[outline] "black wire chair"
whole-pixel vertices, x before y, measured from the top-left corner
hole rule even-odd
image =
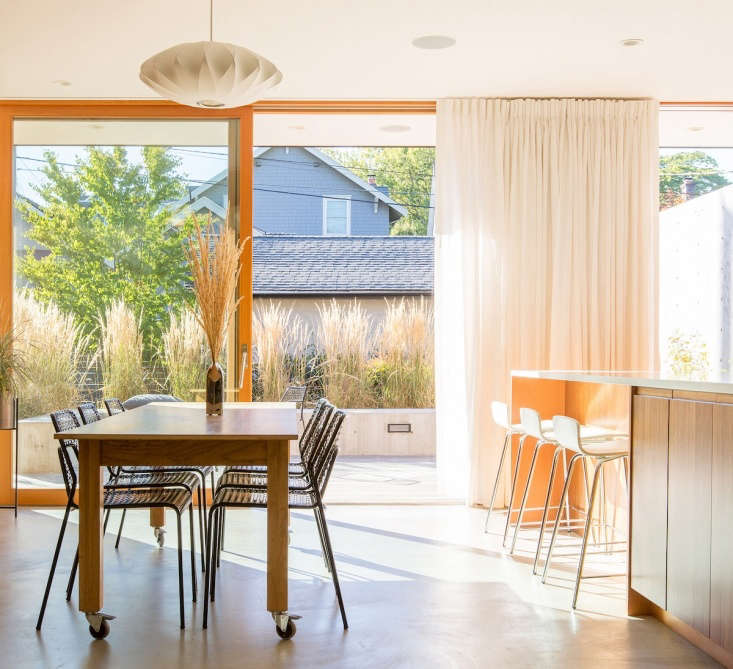
[[[314,427],[323,420],[325,412],[330,405],[325,398],[321,398],[317,402],[306,426],[299,440],[299,452],[307,454],[313,442]],[[227,475],[232,472],[244,472],[265,474],[267,470],[267,465],[233,465],[226,467],[219,483],[228,481]],[[301,477],[306,476],[302,456],[290,461],[288,469],[289,475]],[[226,520],[226,509],[222,509],[219,527],[219,550],[217,554],[217,568],[220,563],[220,554],[223,549],[224,541],[224,531]]]
[[[305,477],[289,476],[289,509],[313,509],[325,562],[331,574],[344,628],[348,629],[348,624],[324,510],[323,499],[338,453],[336,441],[346,414],[327,403],[320,422],[312,429],[315,441],[303,459]],[[243,508],[266,508],[268,499],[267,490],[267,475],[241,472],[230,472],[229,482],[220,483],[209,511],[209,518],[206,550],[207,564],[207,576],[205,584],[203,627],[207,628],[209,595],[212,603],[215,599],[216,569],[212,562],[218,554],[221,537],[219,530],[220,514],[227,507]],[[290,629],[278,633],[286,639],[296,633],[292,619],[288,624]]]
[[[164,466],[138,466],[121,468],[121,473],[125,474],[140,473],[161,473],[171,474],[181,472],[191,472],[200,478],[200,491],[198,497],[198,509],[201,547],[203,547],[207,526],[207,494],[206,477],[210,476],[212,495],[215,487],[215,466],[208,466],[168,465]],[[115,415],[126,411],[124,404],[117,398],[108,398],[103,400],[109,416]],[[171,396],[151,396],[150,402],[163,397],[170,398],[162,401],[180,401]],[[118,533],[121,533],[125,518],[124,510]],[[202,571],[205,571],[205,561],[202,554]]]
[[[307,393],[308,385],[291,385],[287,387],[280,399],[280,402],[295,402],[296,404],[300,403],[300,419],[302,424],[304,421],[304,410]]]
[[[167,472],[158,470],[151,470],[125,469],[121,467],[113,468],[108,466],[109,482],[117,487],[172,487],[185,489],[192,495],[196,490],[200,510],[202,493],[199,483],[199,478],[196,474],[184,470]],[[104,419],[93,402],[82,402],[77,409],[83,424],[86,425]],[[122,516],[115,544],[115,549],[119,548],[126,513],[126,509],[122,509]],[[202,520],[202,513],[199,509],[199,531],[201,544],[203,552],[204,533],[205,529]],[[107,510],[105,517],[105,527],[110,516],[111,510]],[[161,537],[160,532],[157,537],[161,545]]]
[[[178,540],[178,567],[180,628],[185,628],[181,514],[188,508],[190,529],[192,593],[194,603],[197,598],[197,586],[194,543],[194,529],[192,499],[190,492],[183,488],[156,487],[144,488],[117,487],[114,483],[109,482],[104,485],[103,508],[108,509],[129,509],[170,508],[175,511],[177,518]],[[78,485],[78,441],[74,439],[59,439],[60,444],[57,450],[67,496],[67,502],[36,627],[37,631],[41,628],[50,591],[70,512],[78,507],[74,500]],[[62,432],[79,427],[79,422],[74,412],[70,408],[50,414],[56,432]],[[78,563],[78,549],[67,588],[67,600],[70,599]],[[90,630],[94,636],[95,632],[90,625]]]

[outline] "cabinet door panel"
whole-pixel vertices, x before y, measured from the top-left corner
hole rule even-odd
[[[670,403],[669,443],[669,481],[667,591],[667,610],[706,636],[710,634],[711,497],[713,403],[672,399]]]
[[[636,395],[633,400],[631,476],[632,485],[631,585],[634,590],[662,608],[666,608],[667,508],[668,429],[669,411],[669,399]]]
[[[733,524],[731,520],[733,516],[733,405],[716,404],[714,409],[713,420],[712,500],[711,586],[711,616],[710,629],[712,641],[733,653]]]

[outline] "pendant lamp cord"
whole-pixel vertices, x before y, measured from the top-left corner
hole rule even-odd
[[[213,41],[213,0],[210,0],[210,41]]]

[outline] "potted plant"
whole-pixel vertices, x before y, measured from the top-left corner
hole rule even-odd
[[[206,375],[206,415],[221,415],[223,409],[224,383],[222,367],[217,363],[223,346],[228,323],[241,298],[235,301],[235,294],[241,267],[240,258],[248,238],[237,242],[233,229],[227,224],[222,224],[217,234],[210,218],[204,229],[194,216],[194,231],[186,249],[187,258],[190,264],[193,280],[193,288],[198,307],[194,314],[205,334],[211,355],[211,364]]]
[[[15,346],[18,338],[18,332],[13,329],[9,329],[0,335],[0,430],[14,429],[16,425],[16,407],[15,398],[17,394],[17,381],[26,377],[26,370],[22,355]]]

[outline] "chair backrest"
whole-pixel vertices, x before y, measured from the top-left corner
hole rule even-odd
[[[307,457],[308,452],[312,446],[313,440],[313,431],[320,422],[322,418],[322,414],[330,404],[325,398],[321,398],[317,402],[300,438],[299,443],[301,458]]]
[[[554,438],[564,447],[579,452],[581,451],[580,438],[580,424],[572,417],[558,415],[553,417],[553,426]]]
[[[78,478],[77,472],[78,460],[78,441],[75,439],[59,439],[58,454],[64,483],[69,501],[72,501],[77,488]],[[80,423],[72,409],[65,409],[50,413],[50,417],[56,433],[59,433],[80,427]]]
[[[335,408],[329,401],[323,400],[316,408],[309,423],[310,429],[305,439],[300,441],[299,446],[301,459],[307,471],[309,464],[313,458],[317,457],[317,453],[322,444],[321,438],[328,427],[331,416]]]
[[[93,402],[83,402],[78,407],[79,414],[84,425],[101,420],[102,416]]]
[[[146,393],[131,397],[124,401],[123,406],[125,410],[129,410],[137,408],[153,402],[181,402],[181,399],[171,395],[165,394],[158,394]]]
[[[280,400],[282,402],[296,402],[296,409],[299,402],[300,404],[300,419],[303,423],[303,418],[305,403],[307,392],[307,384],[303,385],[291,385],[286,388]]]
[[[104,399],[104,403],[107,410],[109,416],[115,415],[121,413],[125,411],[125,408],[122,403],[118,398],[110,398],[108,399]]]
[[[520,408],[520,422],[525,433],[537,439],[543,439],[544,437],[541,424],[541,419],[540,415],[536,410],[529,408]]]
[[[491,401],[491,410],[493,419],[496,424],[508,430],[510,426],[509,413],[508,405],[505,403],[497,401]]]
[[[307,392],[307,385],[290,385],[285,390],[280,400],[282,402],[290,402],[303,403],[305,400]]]
[[[321,446],[318,450],[317,457],[311,458],[312,470],[309,474],[311,481],[317,488],[321,498],[324,496],[338,453],[337,439],[346,416],[345,411],[334,408],[329,421],[327,428],[322,435],[321,440]]]

